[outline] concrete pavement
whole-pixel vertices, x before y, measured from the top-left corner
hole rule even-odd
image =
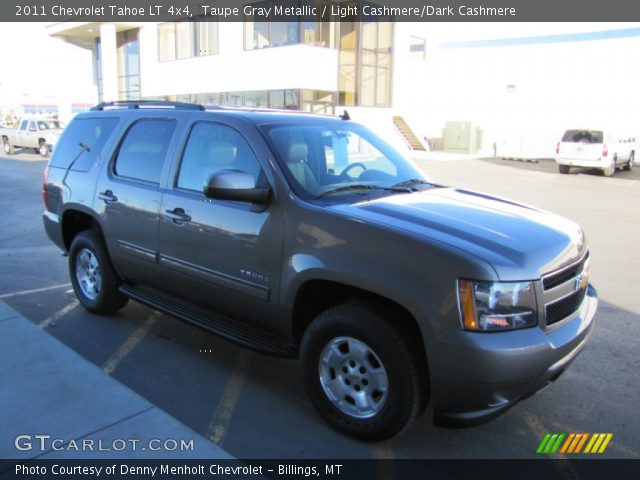
[[[0,423],[2,430],[0,437],[0,459],[106,459],[111,458],[144,459],[232,459],[229,454],[118,382],[4,303],[0,300],[0,377],[2,381],[0,392]]]

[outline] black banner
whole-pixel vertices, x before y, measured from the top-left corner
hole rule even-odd
[[[203,0],[199,2],[180,0],[17,0],[0,2],[0,21],[5,22],[33,21],[38,22],[95,22],[218,21],[351,21],[355,19],[363,21],[458,22],[519,21],[632,21],[640,18],[640,3],[626,0],[504,0],[272,0],[259,2],[255,0]]]
[[[541,459],[537,460],[342,460],[338,459],[308,460],[283,459],[279,460],[156,460],[40,460],[22,461],[0,460],[0,478],[29,480],[70,479],[78,480],[101,479],[186,479],[199,480],[220,478],[245,479],[300,480],[309,478],[363,480],[406,480],[475,479],[562,480],[593,480],[611,477],[617,480],[637,480],[640,476],[640,460],[606,460],[602,459],[556,460]]]

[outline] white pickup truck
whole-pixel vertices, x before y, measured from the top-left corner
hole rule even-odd
[[[0,129],[0,138],[2,142],[4,153],[11,155],[14,153],[16,148],[26,148],[33,149],[42,156],[46,158],[53,149],[62,131],[61,125],[59,121],[51,119],[38,117],[32,118],[24,118],[20,120],[18,128],[8,128]]]
[[[605,176],[613,176],[618,168],[630,171],[633,167],[638,143],[636,137],[630,136],[621,136],[606,130],[596,129],[571,129],[566,131],[556,147],[556,161],[558,165],[559,172],[563,174],[569,173],[570,167],[577,167],[596,168],[602,170]]]

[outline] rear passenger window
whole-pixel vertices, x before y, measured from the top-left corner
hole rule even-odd
[[[175,120],[163,119],[147,119],[138,121],[130,127],[118,151],[114,166],[114,173],[119,176],[158,184],[163,166],[176,125]]]
[[[224,170],[240,170],[250,174],[256,182],[261,171],[259,163],[248,143],[240,133],[233,129],[224,125],[207,122],[199,122],[194,125],[190,133],[183,155],[176,185],[180,188],[202,192],[210,177],[217,172]]]
[[[73,120],[66,130],[55,148],[51,161],[51,166],[76,171],[86,172],[91,168],[118,122],[118,118],[83,118]]]

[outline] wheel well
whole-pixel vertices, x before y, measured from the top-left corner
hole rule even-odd
[[[39,138],[38,143],[40,145],[44,144],[45,142],[46,144],[46,139],[42,138]]]
[[[8,142],[8,137],[5,135],[3,135],[2,138],[3,142]]]
[[[82,231],[90,229],[95,229],[101,232],[98,222],[91,216],[85,213],[75,210],[68,210],[63,214],[62,223],[62,232],[64,244],[67,251],[68,251],[75,236]]]
[[[380,295],[352,286],[336,282],[320,280],[313,280],[304,284],[297,293],[293,311],[293,338],[295,343],[299,344],[308,326],[321,312],[339,304],[352,301],[364,303],[375,306],[375,311],[381,313],[387,318],[394,318],[394,326],[398,327],[403,335],[419,353],[426,372],[427,359],[421,331],[414,316],[405,308],[396,302]]]

